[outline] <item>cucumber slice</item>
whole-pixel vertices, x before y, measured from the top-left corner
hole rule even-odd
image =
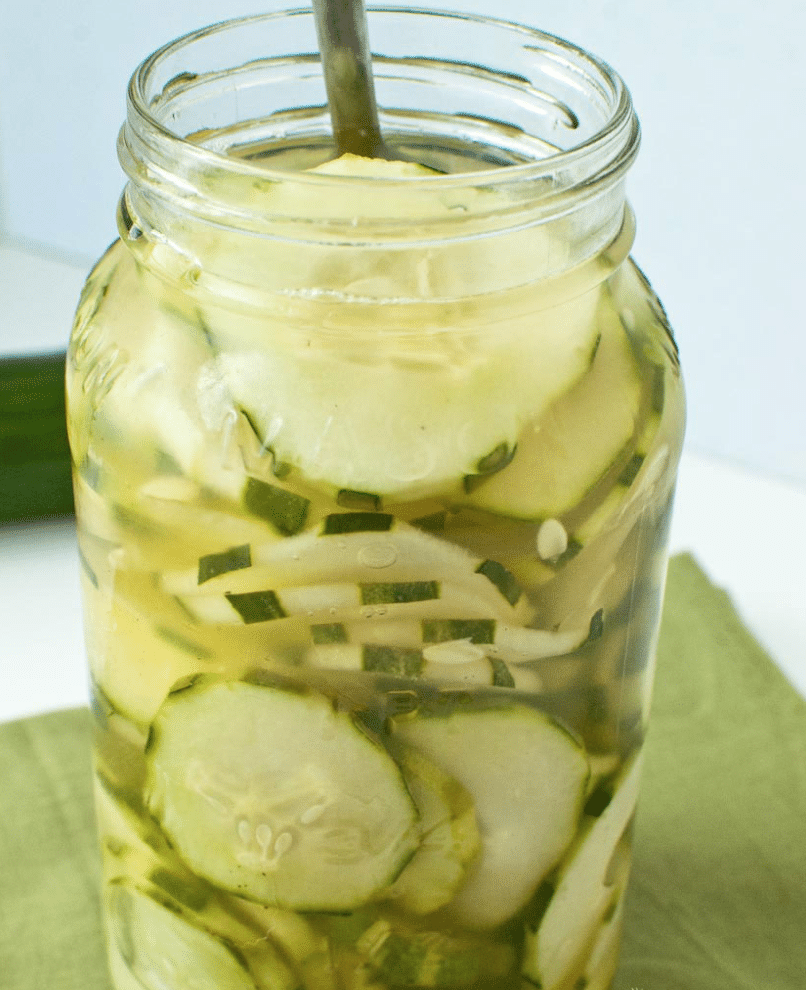
[[[395,734],[406,744],[420,752],[461,783],[473,797],[482,844],[478,860],[469,868],[467,880],[449,906],[450,914],[466,926],[483,929],[502,925],[525,905],[548,873],[554,868],[574,837],[589,773],[587,758],[579,743],[556,722],[541,712],[522,705],[479,711],[458,711],[444,717],[430,716],[400,718],[393,722]]]
[[[98,494],[79,478],[76,483],[77,506],[83,530],[82,543],[104,541],[111,547],[117,545],[116,565],[142,569],[169,570],[186,564],[189,545],[199,548],[200,556],[215,555],[224,548],[265,542],[272,537],[272,529],[262,520],[240,514],[232,503],[209,499],[192,482],[181,498],[167,497],[160,476],[155,476],[139,490],[134,499],[130,492]],[[94,560],[86,553],[87,561],[94,570]],[[125,503],[114,500],[125,496]],[[187,480],[174,478],[174,482]]]
[[[194,630],[179,631],[161,623],[158,616],[154,622],[149,611],[132,608],[122,595],[112,595],[108,626],[115,632],[109,636],[104,650],[93,666],[93,674],[99,686],[117,711],[139,726],[148,727],[174,684],[180,679],[203,672],[214,672],[224,668],[225,662],[212,655],[206,643]]]
[[[188,987],[209,987],[209,983],[198,984],[194,980],[196,969],[210,962],[217,968],[210,973],[231,972],[234,959],[238,983],[225,985],[240,987],[245,968],[256,990],[298,990],[299,978],[281,953],[272,936],[243,924],[236,916],[219,906],[211,889],[191,875],[189,882],[173,872],[159,867],[151,871],[147,883],[143,883],[142,876],[131,872],[129,879],[115,877],[106,889],[110,920],[108,941],[110,968],[116,990],[183,990]],[[130,905],[116,903],[121,889],[137,898],[140,909],[139,924],[132,930]],[[185,956],[192,957],[198,948],[201,954],[185,966]],[[134,941],[144,933],[146,945]],[[167,975],[174,977],[165,983]],[[332,986],[320,990],[332,990]]]
[[[395,761],[348,714],[336,711],[324,695],[287,691],[270,685],[201,678],[196,683],[171,695],[154,724],[149,753],[149,807],[183,858],[195,872],[226,889],[266,905],[314,911],[347,911],[369,900],[392,883],[417,847],[417,812]]]
[[[92,678],[91,681],[90,706],[96,725],[94,736],[94,765],[96,772],[107,780],[114,789],[131,793],[136,793],[142,790],[145,774],[145,760],[144,755],[148,730],[135,724],[122,716],[114,707]]]
[[[126,960],[122,957],[120,949],[115,941],[107,936],[107,953],[111,987],[115,990],[148,990],[141,981],[133,975]]]
[[[268,939],[281,950],[297,969],[309,965],[315,969],[329,952],[327,937],[319,931],[301,914],[253,902],[231,895],[220,894],[219,899],[223,908],[227,913],[248,925],[261,941]]]
[[[555,892],[535,932],[527,932],[524,949],[523,974],[543,990],[564,987],[583,966],[609,905],[613,902],[614,890],[609,875],[611,862],[634,813],[638,792],[642,760],[640,751],[623,769],[616,782],[612,800],[597,818],[589,819],[559,871],[555,885]]]
[[[589,370],[571,389],[561,396],[542,418],[534,418],[518,438],[514,457],[504,469],[486,478],[477,478],[465,500],[473,506],[505,516],[538,521],[556,519],[575,507],[589,490],[617,459],[635,433],[642,397],[641,377],[629,340],[614,313],[602,304],[599,316],[601,338]]]
[[[420,845],[411,860],[385,895],[403,910],[418,914],[431,913],[449,902],[464,878],[467,866],[479,852],[480,842],[472,799],[465,788],[415,751],[407,750],[400,755],[398,761],[420,814]]]
[[[293,465],[309,483],[324,485],[329,489],[370,492],[384,498],[413,498],[457,489],[463,477],[474,474],[480,461],[503,444],[512,448],[527,417],[542,410],[584,372],[595,330],[586,312],[581,322],[544,354],[522,334],[507,344],[477,341],[470,354],[450,354],[453,347],[435,334],[429,339],[433,353],[415,361],[393,352],[369,363],[362,351],[335,350],[321,345],[296,353],[258,351],[220,355],[221,374],[239,403],[246,408],[264,443],[269,443],[280,459]],[[478,415],[480,407],[495,414]]]
[[[352,582],[362,585],[427,581],[444,581],[463,588],[485,606],[492,616],[511,621],[524,615],[525,606],[518,583],[505,568],[493,561],[474,556],[465,550],[383,513],[348,513],[329,514],[316,532],[308,532],[268,543],[264,540],[252,544],[249,550],[250,566],[222,568],[219,574],[207,576],[208,565],[200,560],[198,566],[179,571],[166,571],[159,575],[159,584],[169,593],[184,597],[200,594],[244,594],[268,588],[317,585],[333,582]],[[243,548],[232,548],[224,554],[239,550],[239,560],[246,560]]]
[[[364,967],[385,985],[399,987],[470,987],[487,980],[490,985],[497,985],[513,973],[516,963],[516,952],[510,944],[483,939],[449,934],[443,931],[420,930],[380,917],[362,932],[355,943],[358,962],[354,964],[359,971]],[[354,982],[348,978],[348,986]]]
[[[634,518],[618,518],[618,508],[579,552],[559,569],[552,578],[534,589],[532,597],[535,603],[539,625],[551,628],[563,628],[583,622],[601,607],[605,607],[604,620],[608,624],[609,607],[617,601],[618,589],[630,581],[633,565],[625,566],[624,561],[631,561],[638,551],[643,526],[636,526]],[[516,566],[520,578],[527,582],[529,576]],[[624,493],[619,489],[617,496],[623,505]]]
[[[340,623],[371,619],[375,617],[447,617],[463,614],[473,617],[488,617],[490,612],[489,605],[464,588],[433,580],[374,582],[359,584],[330,584],[277,588],[258,588],[245,592],[227,592],[222,595],[202,594],[177,597],[188,614],[202,624],[238,626],[292,620],[306,619],[313,625],[321,625],[324,620]],[[560,637],[537,630],[516,630],[513,648],[524,659],[545,655],[546,644],[550,644],[553,656],[555,644],[565,642],[566,634]],[[539,652],[524,653],[534,641],[540,644]],[[577,633],[573,632],[570,639],[576,639]]]
[[[337,978],[336,985],[344,990],[385,990],[385,985],[377,974],[358,953],[341,950],[335,960],[336,974]]]
[[[170,846],[165,836],[139,801],[139,796],[118,792],[99,774],[95,784],[95,808],[103,857],[104,875],[114,881],[139,884],[147,877],[152,890],[161,901],[187,914],[189,921],[204,913],[203,926],[212,933],[227,935],[233,944],[238,944],[233,925],[215,926],[213,919],[219,920],[223,912],[215,910],[215,889],[189,871]],[[244,930],[240,932],[240,945],[254,940],[254,936]]]
[[[298,470],[307,482],[333,490],[366,493],[382,498],[405,499],[460,490],[464,477],[497,467],[504,460],[498,451],[511,451],[524,424],[542,413],[585,372],[598,334],[594,316],[599,288],[520,320],[511,319],[484,333],[444,333],[456,324],[455,304],[437,307],[414,323],[404,304],[393,307],[398,325],[379,326],[375,315],[369,359],[365,335],[359,331],[307,336],[304,347],[277,334],[274,349],[228,350],[223,330],[216,365],[222,395],[230,395],[247,413],[264,448],[271,448],[276,458]],[[392,251],[366,251],[353,262],[352,280],[346,286],[342,269],[335,293],[372,297],[385,282],[383,297],[397,299],[412,293],[429,297],[434,255],[441,253],[428,250],[417,267],[409,250],[401,263]],[[454,257],[448,278],[456,283],[463,258]],[[345,306],[345,319],[359,323],[367,318]],[[400,286],[411,281],[412,271],[422,272],[423,286]],[[396,188],[392,184],[383,200],[384,210]]]
[[[497,657],[487,656],[483,649],[466,640],[447,643],[441,643],[421,649],[404,646],[366,643],[333,642],[315,645],[306,654],[306,664],[316,668],[330,670],[359,670],[405,678],[423,679],[445,684],[473,685],[515,688],[526,691],[539,692],[542,686],[539,674],[527,668],[511,667]]]
[[[193,924],[182,912],[128,883],[114,881],[107,889],[109,936],[120,959],[134,979],[123,983],[124,988],[130,985],[147,990],[162,990],[183,987],[199,990],[256,990],[256,985],[240,952],[228,942]],[[285,980],[284,987],[291,990],[289,982]]]
[[[155,307],[150,317],[148,334],[130,323],[132,346],[124,352],[107,340],[101,323],[92,327],[100,348],[106,349],[108,387],[103,400],[103,416],[98,418],[98,431],[103,430],[110,449],[106,459],[113,475],[119,465],[121,476],[131,477],[132,459],[143,467],[151,467],[161,457],[168,456],[179,473],[208,490],[236,498],[244,486],[245,474],[239,450],[236,409],[230,396],[213,385],[214,396],[209,397],[206,369],[211,359],[210,343],[199,313],[179,314]],[[139,285],[129,287],[142,296],[143,288]],[[182,381],[177,385],[176,369],[181,369]]]
[[[422,651],[408,647],[388,646],[377,644],[366,645],[347,643],[335,643],[313,647],[306,656],[306,663],[313,667],[330,670],[362,670],[374,673],[381,673],[396,677],[419,678],[424,674],[424,660]]]
[[[344,637],[340,642],[371,643],[394,642],[397,646],[421,649],[428,660],[437,663],[459,663],[486,658],[516,665],[557,657],[576,649],[590,637],[590,626],[561,632],[510,625],[493,619],[460,618],[452,617],[423,618],[420,622],[413,620],[405,622],[394,619],[369,619],[365,622],[340,624]]]
[[[615,901],[606,911],[583,974],[578,983],[580,990],[610,990],[618,966],[620,945],[624,919],[624,893],[617,895]]]
[[[539,690],[540,685],[539,678],[533,677],[529,671],[517,671],[498,658],[486,655],[482,648],[466,640],[445,642],[426,647],[423,651],[425,662],[422,677],[439,683],[465,686],[476,685],[509,688],[518,687],[524,690]]]
[[[143,875],[159,865],[161,856],[172,855],[170,848],[164,836],[139,802],[136,796],[120,791],[102,775],[96,774],[94,785],[94,801],[97,826],[102,849],[119,861],[125,860],[133,869],[134,875]]]

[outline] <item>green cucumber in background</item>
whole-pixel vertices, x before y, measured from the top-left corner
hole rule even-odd
[[[65,353],[0,358],[0,524],[48,517],[70,515],[73,511],[73,500],[70,461],[65,418],[65,396],[64,391]]]

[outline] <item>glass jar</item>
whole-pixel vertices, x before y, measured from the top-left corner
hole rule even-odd
[[[174,42],[150,57],[134,74],[118,151],[129,180],[117,213],[120,237],[93,269],[80,300],[67,363],[68,409],[86,609],[86,637],[97,718],[95,761],[110,965],[116,987],[347,990],[381,987],[519,986],[607,988],[615,970],[666,560],[667,529],[685,416],[677,352],[663,309],[629,254],[635,230],[623,183],[638,146],[638,126],[625,85],[607,66],[573,46],[530,29],[476,16],[379,8],[369,16],[382,129],[404,161],[334,160],[312,14],[299,10],[221,24]]]

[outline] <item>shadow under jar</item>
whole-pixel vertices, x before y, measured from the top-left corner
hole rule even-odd
[[[90,274],[79,305],[67,362],[68,409],[96,722],[95,767],[109,959],[116,990],[367,990],[386,987],[606,989],[615,971],[666,561],[667,530],[685,415],[677,352],[662,307],[629,255],[634,229],[623,181],[638,148],[638,126],[625,85],[607,66],[573,46],[530,29],[480,17],[380,8],[369,16],[382,129],[407,162],[333,159],[312,14],[299,10],[220,24],[172,43],[149,58],[134,75],[118,151],[129,180],[118,209],[119,237]]]

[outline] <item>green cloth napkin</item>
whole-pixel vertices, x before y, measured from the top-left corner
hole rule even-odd
[[[621,964],[613,990],[804,990],[806,977],[806,705],[742,625],[725,594],[713,587],[691,557],[678,557],[670,565],[652,717],[636,835],[635,859]],[[0,726],[0,990],[109,990],[103,954],[97,887],[98,869],[92,825],[88,749],[90,718],[86,710],[59,712]]]

